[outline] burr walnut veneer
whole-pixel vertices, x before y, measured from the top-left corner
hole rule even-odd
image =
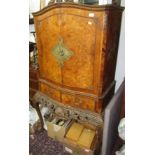
[[[56,3],[48,6],[40,11],[33,14],[37,39],[37,44],[39,59],[39,90],[54,100],[63,104],[73,107],[83,109],[94,112],[99,113],[103,111],[105,103],[104,98],[111,88],[113,93],[113,88],[117,54],[121,19],[123,8],[118,6],[111,5],[99,6],[94,6],[82,5],[71,3]]]

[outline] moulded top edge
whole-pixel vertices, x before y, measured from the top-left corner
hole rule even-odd
[[[119,6],[110,4],[106,5],[90,5],[75,3],[68,3],[64,2],[66,3],[48,3],[50,4],[41,10],[33,13],[33,16],[37,16],[42,14],[52,9],[57,8],[74,8],[87,10],[94,11],[100,11],[112,9],[123,11],[124,9],[124,7]]]

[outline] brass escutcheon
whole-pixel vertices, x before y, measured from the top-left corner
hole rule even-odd
[[[64,62],[70,58],[70,57],[74,55],[75,54],[64,45],[64,42],[62,37],[59,37],[58,43],[53,47],[55,48],[52,48],[52,53],[55,57],[56,58],[58,63],[60,66],[61,67],[65,66],[64,65]]]

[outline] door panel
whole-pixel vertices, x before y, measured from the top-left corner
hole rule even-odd
[[[69,14],[65,14],[63,15],[62,16],[62,20],[61,33],[64,43],[64,44],[67,48],[73,52],[73,56],[68,59],[68,60],[64,62],[64,66],[62,69],[62,80],[64,85],[72,87],[87,89],[93,89],[94,85],[93,81],[94,71],[94,65],[95,45],[95,37],[91,37],[95,35],[96,31],[96,27],[95,23],[93,19],[87,17]]]
[[[39,33],[39,37],[41,46],[40,55],[39,54],[40,60],[40,76],[43,78],[52,82],[59,83],[61,84],[62,80],[61,73],[61,69],[55,57],[52,53],[52,50],[56,43],[57,43],[57,39],[60,33],[60,27],[58,21],[59,23],[58,17],[59,19],[58,15],[53,15],[40,21],[40,25],[38,29]]]

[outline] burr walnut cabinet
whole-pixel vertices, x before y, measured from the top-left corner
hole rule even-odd
[[[123,8],[119,6],[112,5],[94,6],[82,5],[71,3],[57,3],[49,5],[40,11],[33,14],[34,15],[34,19],[37,41],[39,69],[39,91],[55,101],[65,106],[68,106],[100,114],[107,103],[107,98],[112,96],[114,89],[114,78],[115,72],[119,38],[121,19]]]

